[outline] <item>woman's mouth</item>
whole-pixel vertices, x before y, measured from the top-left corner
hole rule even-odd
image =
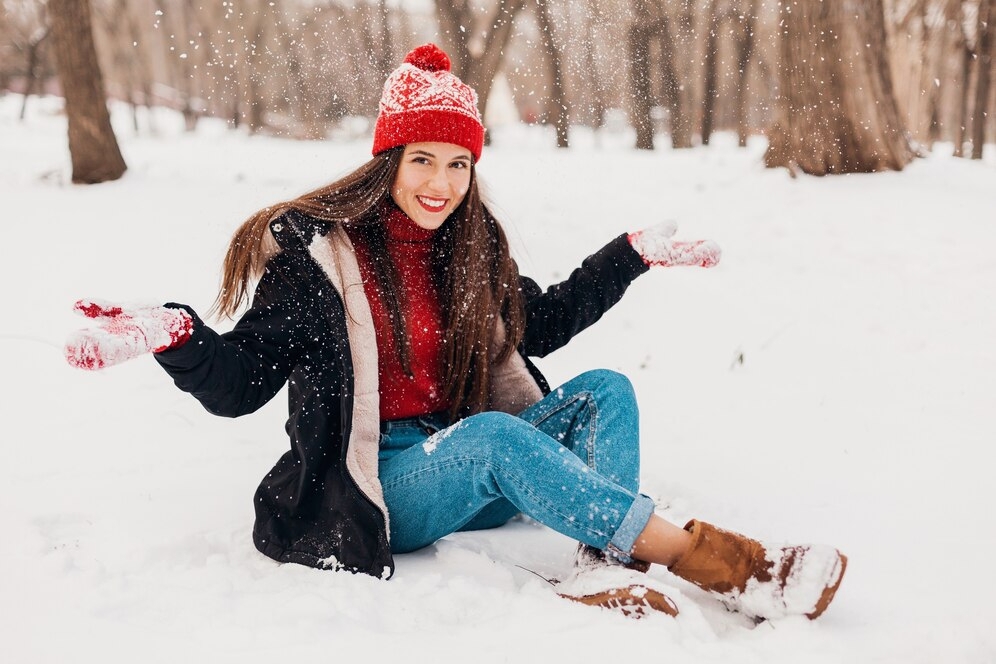
[[[445,207],[449,199],[441,198],[436,198],[424,196],[416,196],[417,200],[422,207],[429,212],[434,213],[442,211]]]

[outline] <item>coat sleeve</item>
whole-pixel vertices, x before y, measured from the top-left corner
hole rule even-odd
[[[523,349],[527,355],[542,357],[565,345],[574,336],[594,323],[611,307],[618,302],[632,281],[649,269],[623,234],[583,261],[581,266],[573,271],[566,280],[543,291],[534,281],[526,277],[521,278],[526,314],[526,325]]]
[[[219,334],[207,326],[189,307],[185,307],[194,318],[194,328],[190,339],[180,347],[156,354],[155,359],[173,379],[178,388],[193,395],[211,413],[222,416],[235,417],[253,412],[269,401],[281,388],[305,352],[309,335],[310,302],[295,285],[293,259],[285,254],[279,254],[269,261],[256,289],[251,307],[240,319],[230,332]]]

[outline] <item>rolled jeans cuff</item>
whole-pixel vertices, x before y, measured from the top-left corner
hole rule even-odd
[[[640,533],[644,530],[655,510],[655,504],[647,495],[638,494],[619,527],[610,540],[607,549],[613,556],[622,562],[627,563],[633,561],[630,555]]]

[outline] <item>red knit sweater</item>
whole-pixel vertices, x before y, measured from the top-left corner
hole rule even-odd
[[[442,317],[439,295],[431,279],[431,241],[435,232],[418,227],[403,211],[391,204],[386,211],[387,250],[397,269],[403,299],[405,327],[410,346],[412,377],[405,375],[395,348],[391,324],[375,278],[369,250],[362,242],[355,242],[357,259],[372,313],[378,351],[380,414],[382,420],[414,417],[444,410],[449,406],[441,388]]]

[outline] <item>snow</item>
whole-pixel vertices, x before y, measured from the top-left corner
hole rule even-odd
[[[822,595],[826,588],[831,588],[839,581],[844,570],[838,551],[834,547],[826,545],[792,546],[782,547],[765,544],[766,558],[772,564],[768,572],[771,577],[762,581],[755,578],[749,579],[743,593],[733,589],[728,595],[730,601],[726,603],[749,616],[772,618],[783,618],[789,615],[811,614],[817,610]]]
[[[18,123],[19,98],[0,97],[0,195],[5,213],[2,276],[5,309],[0,335],[4,361],[0,461],[0,613],[6,662],[260,661],[303,658],[453,662],[614,661],[807,663],[855,661],[904,664],[996,661],[993,487],[989,448],[996,439],[996,252],[996,161],[958,161],[943,149],[898,173],[797,179],[762,167],[763,140],[743,150],[722,135],[708,148],[635,152],[626,133],[574,134],[575,148],[559,152],[542,128],[501,127],[479,169],[525,273],[546,284],[563,278],[589,253],[617,234],[677,219],[679,240],[714,239],[724,252],[717,268],[657,268],[639,279],[619,305],[567,347],[537,363],[555,385],[590,367],[618,369],[632,377],[641,403],[644,489],[674,523],[696,517],[768,541],[829,543],[849,555],[848,571],[833,606],[818,621],[788,618],[754,624],[658,568],[650,572],[654,587],[665,587],[682,613],[637,621],[562,600],[544,578],[568,576],[575,544],[525,518],[496,530],[450,536],[425,550],[399,556],[392,581],[274,563],[256,552],[250,541],[253,490],[285,448],[283,394],[255,415],[235,420],[215,418],[177,389],[149,356],[95,373],[70,368],[61,351],[68,334],[89,322],[71,311],[76,299],[94,297],[116,302],[184,302],[205,313],[213,300],[228,236],[251,211],[330,181],[367,159],[369,140],[313,143],[244,136],[207,121],[191,135],[173,115],[157,117],[158,135],[132,133],[128,112],[115,108],[115,122],[129,170],[122,180],[97,186],[70,186],[65,127],[56,100],[31,100],[27,122]]]

